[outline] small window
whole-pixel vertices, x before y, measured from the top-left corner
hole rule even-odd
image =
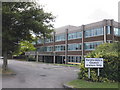
[[[107,34],[110,34],[110,26],[107,26]]]

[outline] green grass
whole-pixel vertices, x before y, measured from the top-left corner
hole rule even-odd
[[[75,88],[118,88],[118,83],[114,83],[104,82],[91,82],[83,80],[77,80],[79,79],[75,80],[74,80],[67,83],[67,85],[71,86]]]
[[[78,68],[80,67],[79,65],[72,65],[72,64],[58,64],[56,63],[56,64],[53,64],[53,63],[44,63],[44,64],[52,64],[52,65],[58,65],[59,66],[77,67]],[[39,62],[39,63],[42,63],[42,62]],[[38,62],[37,62],[38,63]]]
[[[29,61],[27,62],[32,62],[44,64],[49,64],[61,66],[66,66],[71,67],[75,67],[79,68],[80,66],[81,65],[69,64],[59,64],[55,63],[57,64],[51,63],[39,62],[33,61]],[[14,60],[23,61],[28,61],[25,59],[16,59]]]
[[[35,62],[35,63],[48,64],[61,66],[66,66],[71,67],[75,67],[79,68],[80,66],[81,65],[77,65],[67,64],[59,64],[55,63],[57,64],[52,63],[48,63],[40,62]]]
[[[67,64],[54,64],[57,65],[64,66],[75,67],[79,67],[79,65],[75,65]]]

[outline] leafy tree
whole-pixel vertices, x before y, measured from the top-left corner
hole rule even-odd
[[[3,2],[2,5],[2,47],[3,45],[2,49],[4,58],[3,66],[3,70],[6,70],[7,68],[7,56],[8,54],[12,54],[17,48],[18,50],[19,44],[20,42],[26,40],[31,40],[31,36],[33,33],[37,36],[41,37],[45,37],[49,35],[53,30],[53,24],[51,24],[54,20],[55,17],[50,13],[45,12],[42,7],[37,5],[36,3],[28,2]]]
[[[14,55],[21,55],[26,53],[24,52],[31,51],[35,51],[36,49],[33,44],[29,41],[21,41],[19,45],[18,51],[17,49],[13,54]]]

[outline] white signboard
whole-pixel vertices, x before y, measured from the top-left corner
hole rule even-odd
[[[103,68],[103,58],[85,58],[85,67],[88,68]]]

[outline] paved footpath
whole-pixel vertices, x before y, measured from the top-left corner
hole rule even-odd
[[[16,73],[16,75],[2,76],[2,88],[63,88],[63,83],[73,80],[77,78],[77,74],[79,70],[80,69],[78,69],[74,67],[57,66],[57,65],[40,63],[32,62],[21,61],[9,60],[9,68],[15,71]],[[0,65],[2,65],[2,60],[0,60]]]

